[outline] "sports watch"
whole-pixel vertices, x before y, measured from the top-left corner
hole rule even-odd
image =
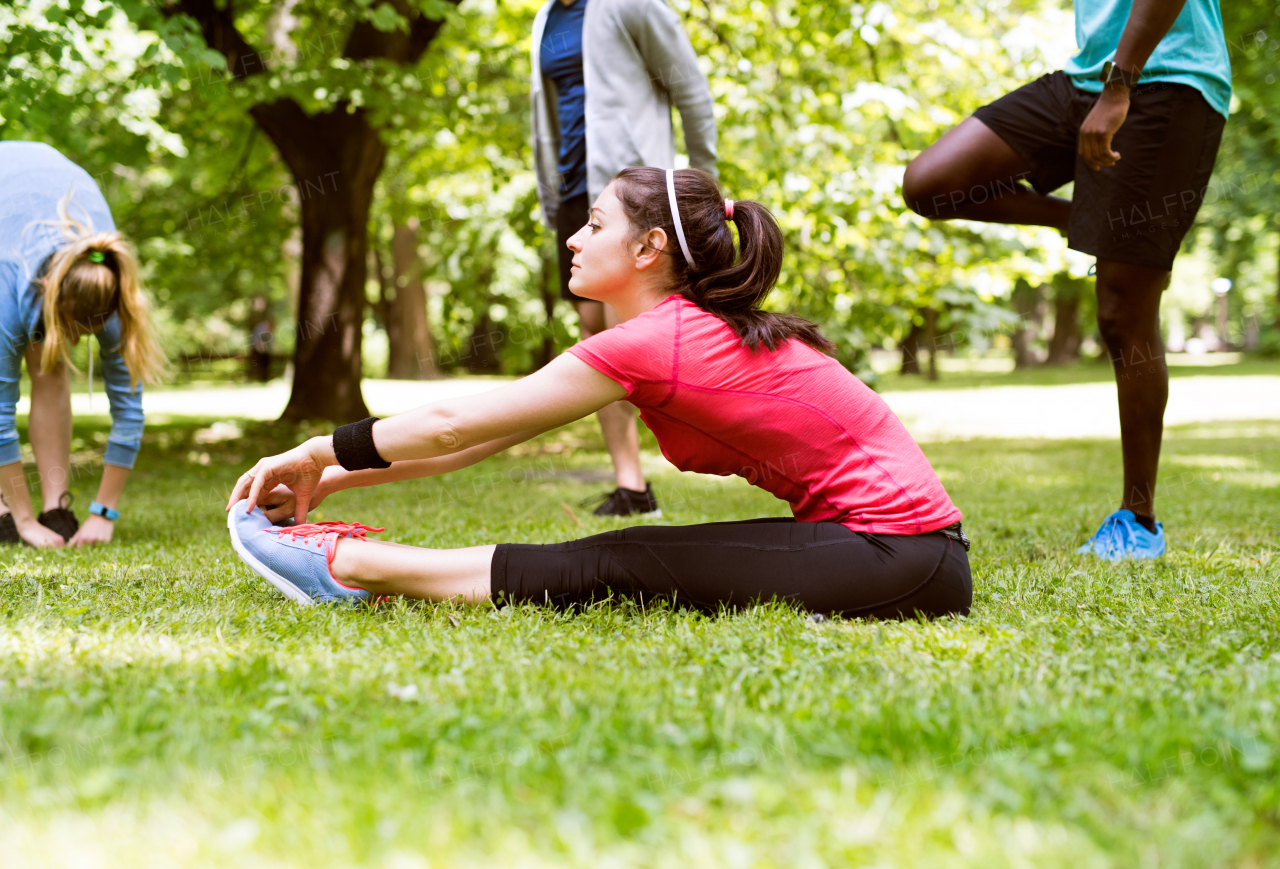
[[[1142,70],[1135,72],[1129,72],[1117,66],[1111,61],[1106,61],[1099,75],[1099,80],[1103,82],[1104,86],[1114,82],[1132,89],[1138,85]]]
[[[88,509],[90,514],[101,516],[113,522],[118,520],[121,515],[119,511],[113,508],[108,507],[98,502],[92,501]]]

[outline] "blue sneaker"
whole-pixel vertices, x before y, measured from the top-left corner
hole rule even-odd
[[[1166,543],[1162,524],[1157,521],[1154,535],[1137,522],[1134,513],[1124,508],[1109,515],[1092,538],[1076,551],[1083,554],[1091,553],[1105,560],[1116,561],[1126,558],[1151,559],[1159,557],[1165,553]]]
[[[379,532],[385,529],[338,522],[306,523],[289,527],[274,526],[258,507],[246,514],[243,499],[228,512],[228,525],[233,546],[240,557],[251,569],[290,599],[304,605],[315,603],[369,601],[373,597],[368,591],[344,585],[333,576],[330,568],[339,536],[363,540],[369,531]]]

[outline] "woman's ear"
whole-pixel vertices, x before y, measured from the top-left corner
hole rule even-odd
[[[668,241],[665,231],[661,228],[655,227],[647,232],[636,245],[635,264],[637,269],[642,271],[654,265],[659,261]]]

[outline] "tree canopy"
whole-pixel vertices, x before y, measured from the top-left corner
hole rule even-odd
[[[428,300],[434,369],[527,371],[574,338],[567,306],[555,304],[552,239],[539,219],[529,149],[528,40],[538,0],[414,0],[179,0],[36,0],[0,6],[0,137],[45,140],[85,167],[102,185],[120,226],[138,241],[175,352],[186,357],[240,353],[257,298],[272,306],[280,346],[314,382],[359,382],[363,340],[385,326],[403,281],[392,250],[397,233],[419,257],[412,276]],[[789,244],[782,277],[769,305],[813,317],[837,343],[841,360],[864,373],[867,348],[906,339],[928,316],[936,329],[987,336],[1013,320],[1017,282],[1050,287],[1083,277],[1089,264],[1052,231],[922,220],[901,203],[901,175],[908,159],[978,106],[1064,61],[1073,49],[1070,6],[1046,0],[825,4],[736,0],[673,0],[711,82],[720,129],[721,176],[728,197],[759,199],[777,214]],[[1187,247],[1204,251],[1234,283],[1232,301],[1238,322],[1275,322],[1280,230],[1272,203],[1280,165],[1274,7],[1259,0],[1228,0],[1222,5],[1235,77],[1235,98],[1209,203]],[[296,383],[291,415],[345,418],[362,411],[357,391],[334,401]]]

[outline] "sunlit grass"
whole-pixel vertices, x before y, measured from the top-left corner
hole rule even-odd
[[[922,375],[899,375],[900,357],[897,353],[878,352],[873,361],[877,376],[874,386],[879,391],[911,391],[923,389],[957,389],[996,386],[1040,386],[1114,382],[1114,376],[1110,362],[1104,357],[1084,357],[1069,364],[1053,366],[1037,366],[1015,371],[1012,356],[1007,352],[993,351],[985,355],[939,354],[939,380],[930,380]],[[1280,367],[1276,361],[1239,353],[1217,353],[1198,356],[1169,353],[1164,357],[1171,377],[1280,375]],[[921,370],[927,370],[927,355],[921,358]]]
[[[1259,422],[1175,429],[1168,440],[1161,508],[1172,550],[1160,563],[1103,565],[1073,555],[1118,497],[1118,447],[1085,441],[976,441],[928,447],[974,538],[975,610],[968,619],[906,624],[816,623],[778,606],[716,617],[616,604],[573,616],[532,607],[500,610],[402,602],[373,611],[296,608],[239,565],[225,539],[221,495],[248,461],[301,435],[250,425],[243,439],[195,444],[195,424],[152,426],[114,547],[88,553],[6,550],[0,572],[0,846],[4,866],[498,866],[1276,866],[1280,677],[1278,634],[1280,423]],[[340,494],[322,506],[323,516],[386,525],[388,540],[448,546],[503,540],[553,541],[618,526],[578,507],[605,461],[594,426],[585,423],[448,478]],[[658,471],[654,480],[668,523],[783,515],[786,507],[744,483]],[[93,478],[77,480],[78,504],[88,503]]]

